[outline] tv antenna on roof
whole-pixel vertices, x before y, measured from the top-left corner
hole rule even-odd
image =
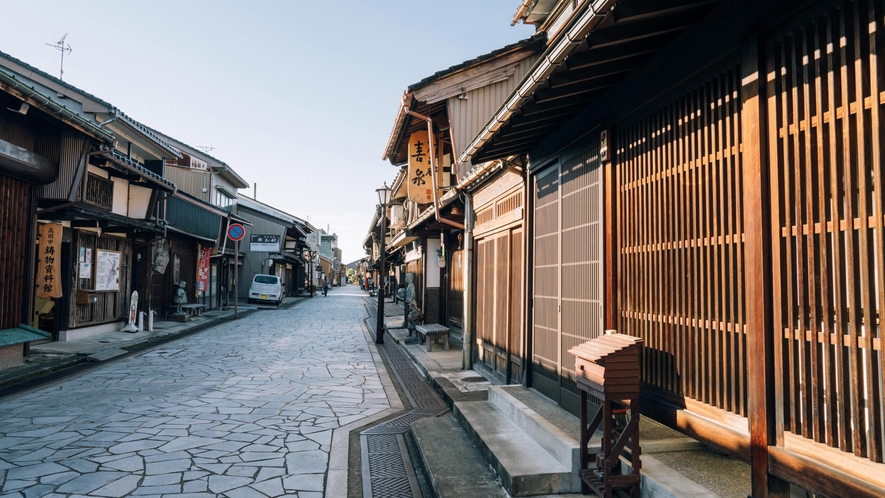
[[[46,45],[52,47],[61,52],[60,79],[63,80],[63,69],[64,57],[66,52],[69,54],[73,51],[69,44],[66,46],[65,40],[69,33],[65,33],[57,42],[53,43],[46,43]]]
[[[205,153],[207,154],[211,152],[216,147],[212,146],[194,146],[197,148],[201,150]]]

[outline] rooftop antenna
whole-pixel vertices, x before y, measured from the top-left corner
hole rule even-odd
[[[60,76],[60,80],[63,80],[63,68],[64,58],[66,51],[69,55],[72,51],[72,49],[68,43],[66,46],[65,40],[69,33],[65,33],[57,42],[53,43],[46,43],[46,45],[52,47],[61,52]]]
[[[201,150],[205,153],[207,154],[213,150],[214,150],[215,147],[210,145],[211,146],[201,146],[197,145],[195,147]]]

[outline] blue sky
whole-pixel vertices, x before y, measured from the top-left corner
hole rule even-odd
[[[73,52],[65,58],[65,81],[118,107],[133,118],[193,146],[214,146],[210,154],[227,163],[257,189],[257,199],[337,233],[346,263],[363,256],[362,244],[377,200],[374,189],[393,179],[397,169],[381,159],[405,88],[438,71],[533,35],[532,26],[509,25],[522,0],[398,0],[364,1],[349,0],[281,1],[155,0],[147,1],[27,0],[4,4],[4,27],[0,32],[0,50],[56,76],[59,69],[59,52],[44,44],[56,42],[64,33]],[[240,193],[252,196],[252,189]]]

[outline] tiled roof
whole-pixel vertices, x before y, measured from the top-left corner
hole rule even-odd
[[[78,113],[69,109],[61,103],[51,98],[15,76],[4,71],[0,71],[0,82],[4,83],[14,88],[24,94],[28,97],[37,101],[42,101],[38,107],[47,112],[55,114],[64,121],[70,121],[83,128],[94,135],[110,143],[114,141],[114,136],[109,132]]]
[[[139,122],[128,116],[116,107],[111,109],[111,115],[121,120],[141,133],[162,147],[173,153],[178,158],[183,157],[179,150],[164,140],[149,127]]]
[[[176,187],[174,183],[163,177],[149,170],[135,161],[124,155],[116,150],[111,150],[109,151],[112,161],[131,170],[136,173],[152,180],[171,189],[175,189]]]
[[[113,107],[111,104],[62,80],[55,77],[10,55],[0,51],[0,56],[24,67],[31,71],[51,80],[88,98],[108,107]]]
[[[418,82],[411,85],[407,88],[407,92],[413,92],[429,84],[442,77],[455,72],[459,70],[487,60],[493,59],[499,55],[517,48],[527,47],[536,44],[546,42],[546,33],[538,33],[529,38],[514,43],[500,48],[486,54],[470,59],[448,68],[437,72],[430,76],[425,78]]]

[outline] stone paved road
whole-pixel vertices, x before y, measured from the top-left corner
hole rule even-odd
[[[290,310],[261,311],[244,318],[162,346],[157,349],[116,361],[61,382],[0,401],[0,496],[90,496],[105,497],[138,496],[322,497],[325,488],[333,430],[388,409],[389,404],[359,320],[365,316],[363,294],[351,287],[305,301]]]

